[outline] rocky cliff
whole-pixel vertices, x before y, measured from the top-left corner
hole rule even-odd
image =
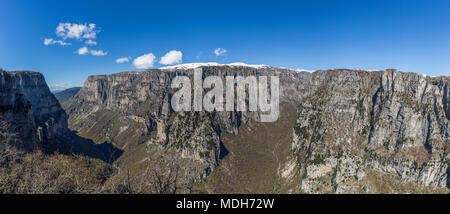
[[[15,81],[14,88],[24,95],[25,97],[30,103],[34,118],[38,134],[39,141],[43,144],[49,143],[57,140],[58,137],[62,136],[69,131],[67,123],[67,116],[56,98],[50,91],[45,81],[44,77],[41,73],[29,71],[16,71],[9,73]]]
[[[14,147],[20,150],[30,151],[39,147],[38,140],[34,118],[30,103],[25,97],[15,86],[15,80],[13,76],[4,71],[0,70],[0,143],[0,152],[7,147]]]
[[[20,71],[8,72],[0,70],[0,76],[0,138],[1,140],[0,149],[4,149],[8,147],[17,149],[19,152],[26,151],[32,151],[38,149],[47,152],[57,152],[68,154],[82,154],[108,161],[112,160],[121,153],[111,145],[105,144],[96,145],[92,141],[80,137],[75,133],[69,130],[67,122],[67,115],[55,97],[50,91],[45,81],[44,77],[41,73],[29,71]]]
[[[275,123],[259,123],[260,115],[254,112],[194,112],[176,113],[171,109],[170,100],[175,91],[170,88],[170,82],[175,75],[184,75],[193,79],[193,66],[177,66],[140,72],[126,72],[109,75],[92,76],[87,79],[83,88],[63,105],[70,117],[69,125],[84,137],[92,139],[98,143],[110,143],[125,151],[118,161],[118,165],[129,170],[146,163],[157,164],[159,159],[174,159],[185,169],[184,174],[198,181],[206,181],[207,192],[306,192],[310,193],[329,192],[411,192],[413,187],[421,191],[426,187],[435,188],[448,187],[449,161],[449,77],[431,77],[392,70],[370,72],[358,70],[330,70],[311,73],[267,66],[232,65],[199,65],[203,71],[203,78],[212,75],[224,76],[275,75],[280,77],[280,120]],[[387,190],[386,184],[396,184]]]
[[[43,148],[61,141],[66,133],[68,133],[67,116],[59,103],[49,89],[42,74],[37,72],[27,71],[19,71],[11,72],[1,71],[2,109],[2,127],[10,131],[4,131],[5,135],[8,133],[8,138],[15,137],[22,140],[5,140],[8,141],[16,141],[20,144],[26,144],[28,148]]]
[[[219,164],[220,160],[226,152],[221,140],[221,133],[237,134],[240,124],[251,123],[258,120],[260,116],[256,113],[236,112],[195,112],[175,113],[170,106],[171,97],[176,90],[170,87],[171,80],[177,75],[189,76],[193,80],[193,69],[176,68],[161,70],[156,69],[143,72],[127,72],[109,75],[90,76],[86,81],[83,88],[70,100],[65,103],[64,107],[70,116],[69,123],[72,128],[78,131],[82,136],[93,139],[97,142],[112,142],[123,150],[134,151],[138,147],[142,150],[147,150],[151,147],[155,147],[176,152],[181,159],[192,161],[198,176],[203,177],[209,174]],[[242,66],[208,66],[203,68],[203,76],[218,75],[223,77],[229,75],[279,75],[287,81],[284,86],[286,98],[294,99],[297,91],[297,80],[304,74],[283,72],[273,67],[266,67],[259,70],[254,68]],[[148,154],[141,158],[147,161]],[[144,149],[141,144],[148,145]]]
[[[403,182],[412,182],[426,186],[449,187],[449,155],[450,143],[449,138],[448,91],[449,77],[431,77],[410,73],[405,73],[392,70],[371,72],[350,70],[330,70],[328,71],[318,71],[312,74],[311,82],[313,90],[303,99],[299,106],[292,147],[302,176],[302,190],[309,193],[328,192],[346,193],[351,192],[377,192],[375,173],[381,173],[398,178]]]

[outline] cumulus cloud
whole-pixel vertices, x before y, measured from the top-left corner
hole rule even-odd
[[[222,48],[218,48],[214,50],[214,54],[217,56],[221,56],[227,52],[227,50]]]
[[[86,46],[88,45],[93,46],[97,45],[97,41],[95,41],[97,35],[100,31],[96,26],[96,25],[92,23],[88,24],[82,24],[70,23],[60,23],[56,28],[56,35],[63,40],[55,40],[47,37],[44,41],[44,45],[53,45],[55,44],[64,46],[66,45],[70,45],[72,44],[64,41],[67,39],[74,39],[79,41],[77,42],[84,42],[86,45],[80,48],[75,52],[79,55],[83,55],[104,56],[108,54],[108,53],[102,50],[89,50]]]
[[[71,45],[71,43],[67,43],[61,40],[55,40],[51,38],[46,38],[44,41],[44,45],[49,46],[47,45],[52,45],[57,44],[63,46]]]
[[[86,55],[89,51],[87,47],[83,47],[79,49],[78,48],[77,53],[79,55]]]
[[[85,44],[94,46],[97,45],[97,42],[90,39],[86,41]]]
[[[116,63],[120,64],[121,63],[129,62],[129,57],[124,57],[116,59]]]
[[[90,50],[86,47],[83,47],[77,50],[77,52],[78,55],[85,55],[89,54],[95,56],[103,56],[107,55],[107,52],[105,52],[102,50]]]
[[[103,56],[107,55],[107,52],[105,52],[102,50],[90,50],[90,54],[94,56]]]
[[[147,69],[153,67],[156,56],[152,53],[148,53],[150,54],[147,54],[140,56],[135,59],[134,60],[132,64],[137,68],[140,69]]]
[[[96,27],[96,25],[92,23],[90,24],[85,24],[65,23],[59,23],[59,24],[56,29],[56,35],[64,39],[95,39],[97,34],[99,31]]]
[[[159,63],[165,65],[167,65],[178,64],[182,62],[182,57],[183,55],[181,51],[172,50],[167,53],[160,59]]]

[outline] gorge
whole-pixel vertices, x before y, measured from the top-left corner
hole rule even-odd
[[[339,69],[310,72],[260,65],[256,66],[235,63],[226,65],[214,64],[188,64],[138,72],[124,72],[107,75],[89,76],[80,90],[61,105],[50,92],[42,75],[36,72],[1,72],[1,85],[0,132],[3,145],[12,145],[26,152],[37,150],[58,151],[69,156],[73,153],[102,161],[114,168],[102,184],[105,190],[127,182],[144,184],[133,189],[143,192],[196,193],[414,193],[421,192],[447,193],[450,186],[450,142],[449,138],[450,102],[448,98],[450,77],[446,76],[433,77],[412,73],[401,72],[393,69],[374,71]],[[194,80],[195,68],[201,68],[203,81],[207,76],[218,76],[224,80],[227,76],[278,76],[280,85],[279,119],[271,123],[261,123],[261,111],[200,111],[178,112],[173,110],[170,102],[178,90],[171,87],[171,80],[176,76],[185,76]],[[160,189],[146,188],[153,185],[156,178],[163,178],[167,187]]]

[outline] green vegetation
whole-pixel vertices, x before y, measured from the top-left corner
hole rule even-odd
[[[209,191],[215,193],[279,193],[298,192],[299,180],[295,174],[291,181],[279,176],[279,167],[285,165],[288,160],[295,159],[292,150],[292,130],[294,126],[296,118],[295,116],[296,112],[294,106],[280,105],[280,111],[281,115],[277,122],[273,123],[257,123],[250,125],[242,125],[239,130],[239,135],[223,134],[222,140],[229,153],[221,162],[218,168],[216,168],[208,178],[206,184]],[[292,173],[297,174],[298,171],[294,169]]]

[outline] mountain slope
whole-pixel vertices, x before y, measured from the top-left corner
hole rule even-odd
[[[61,104],[62,104],[69,99],[75,95],[81,88],[82,87],[72,87],[58,92],[54,94],[56,98],[59,102]]]
[[[168,153],[173,150],[175,155],[173,158],[182,160],[190,166],[185,168],[197,182],[201,182],[219,165],[227,150],[222,141],[221,137],[222,133],[237,134],[239,125],[256,122],[259,114],[248,112],[197,112],[176,113],[172,110],[169,103],[170,98],[176,90],[170,88],[170,82],[175,75],[185,75],[193,78],[193,69],[176,68],[172,70],[150,70],[143,72],[126,72],[110,75],[91,76],[87,79],[83,88],[71,99],[65,103],[64,107],[70,116],[68,125],[82,136],[93,140],[98,143],[110,142],[124,151],[117,163],[120,167],[128,169],[155,157],[150,151],[156,147]],[[241,66],[208,66],[203,68],[203,75],[241,75],[245,76],[258,74],[256,68]],[[286,80],[286,98],[294,99],[293,96],[298,86],[292,81],[305,74],[284,72],[281,77]],[[281,70],[271,67],[267,67],[260,71],[270,76],[276,74]]]
[[[449,132],[449,116],[444,109],[449,104],[446,98],[450,81],[449,77],[426,77],[411,73],[404,73],[393,70],[372,72],[340,70],[314,72],[311,82],[317,88],[305,98],[299,105],[292,147],[297,158],[297,163],[303,178],[301,187],[303,191],[311,193],[322,192],[346,193],[351,192],[378,192],[369,182],[374,172],[390,175],[403,182],[413,182],[424,186],[449,187],[449,153],[450,149]]]
[[[211,193],[277,193],[294,192],[296,182],[295,179],[295,157],[292,152],[292,129],[295,124],[296,106],[290,103],[282,103],[280,107],[280,116],[279,120],[273,123],[259,123],[251,125],[245,125],[240,126],[238,135],[228,134],[223,134],[222,139],[225,146],[229,151],[227,156],[225,156],[219,167],[208,177],[207,186]]]
[[[449,159],[449,120],[448,77],[427,77],[416,74],[399,72],[394,70],[368,72],[359,70],[330,70],[311,73],[267,66],[247,66],[242,64],[218,65],[191,64],[137,72],[127,72],[89,77],[81,91],[63,105],[69,115],[69,126],[81,135],[98,143],[110,143],[125,151],[115,164],[123,172],[128,171],[137,176],[142,174],[143,167],[151,163],[158,165],[158,160],[174,159],[176,164],[184,169],[182,180],[192,180],[207,192],[307,192],[311,193],[382,192],[388,189],[386,185],[395,184],[403,188],[388,187],[391,192],[412,192],[417,187],[421,192],[446,190],[448,185]],[[175,91],[170,88],[170,81],[176,75],[184,75],[193,79],[193,67],[202,67],[204,77],[217,74],[222,77],[229,75],[279,76],[282,106],[280,120],[272,124],[259,123],[259,114],[255,112],[200,112],[175,113],[168,102]],[[373,178],[381,178],[391,181],[384,185]]]

